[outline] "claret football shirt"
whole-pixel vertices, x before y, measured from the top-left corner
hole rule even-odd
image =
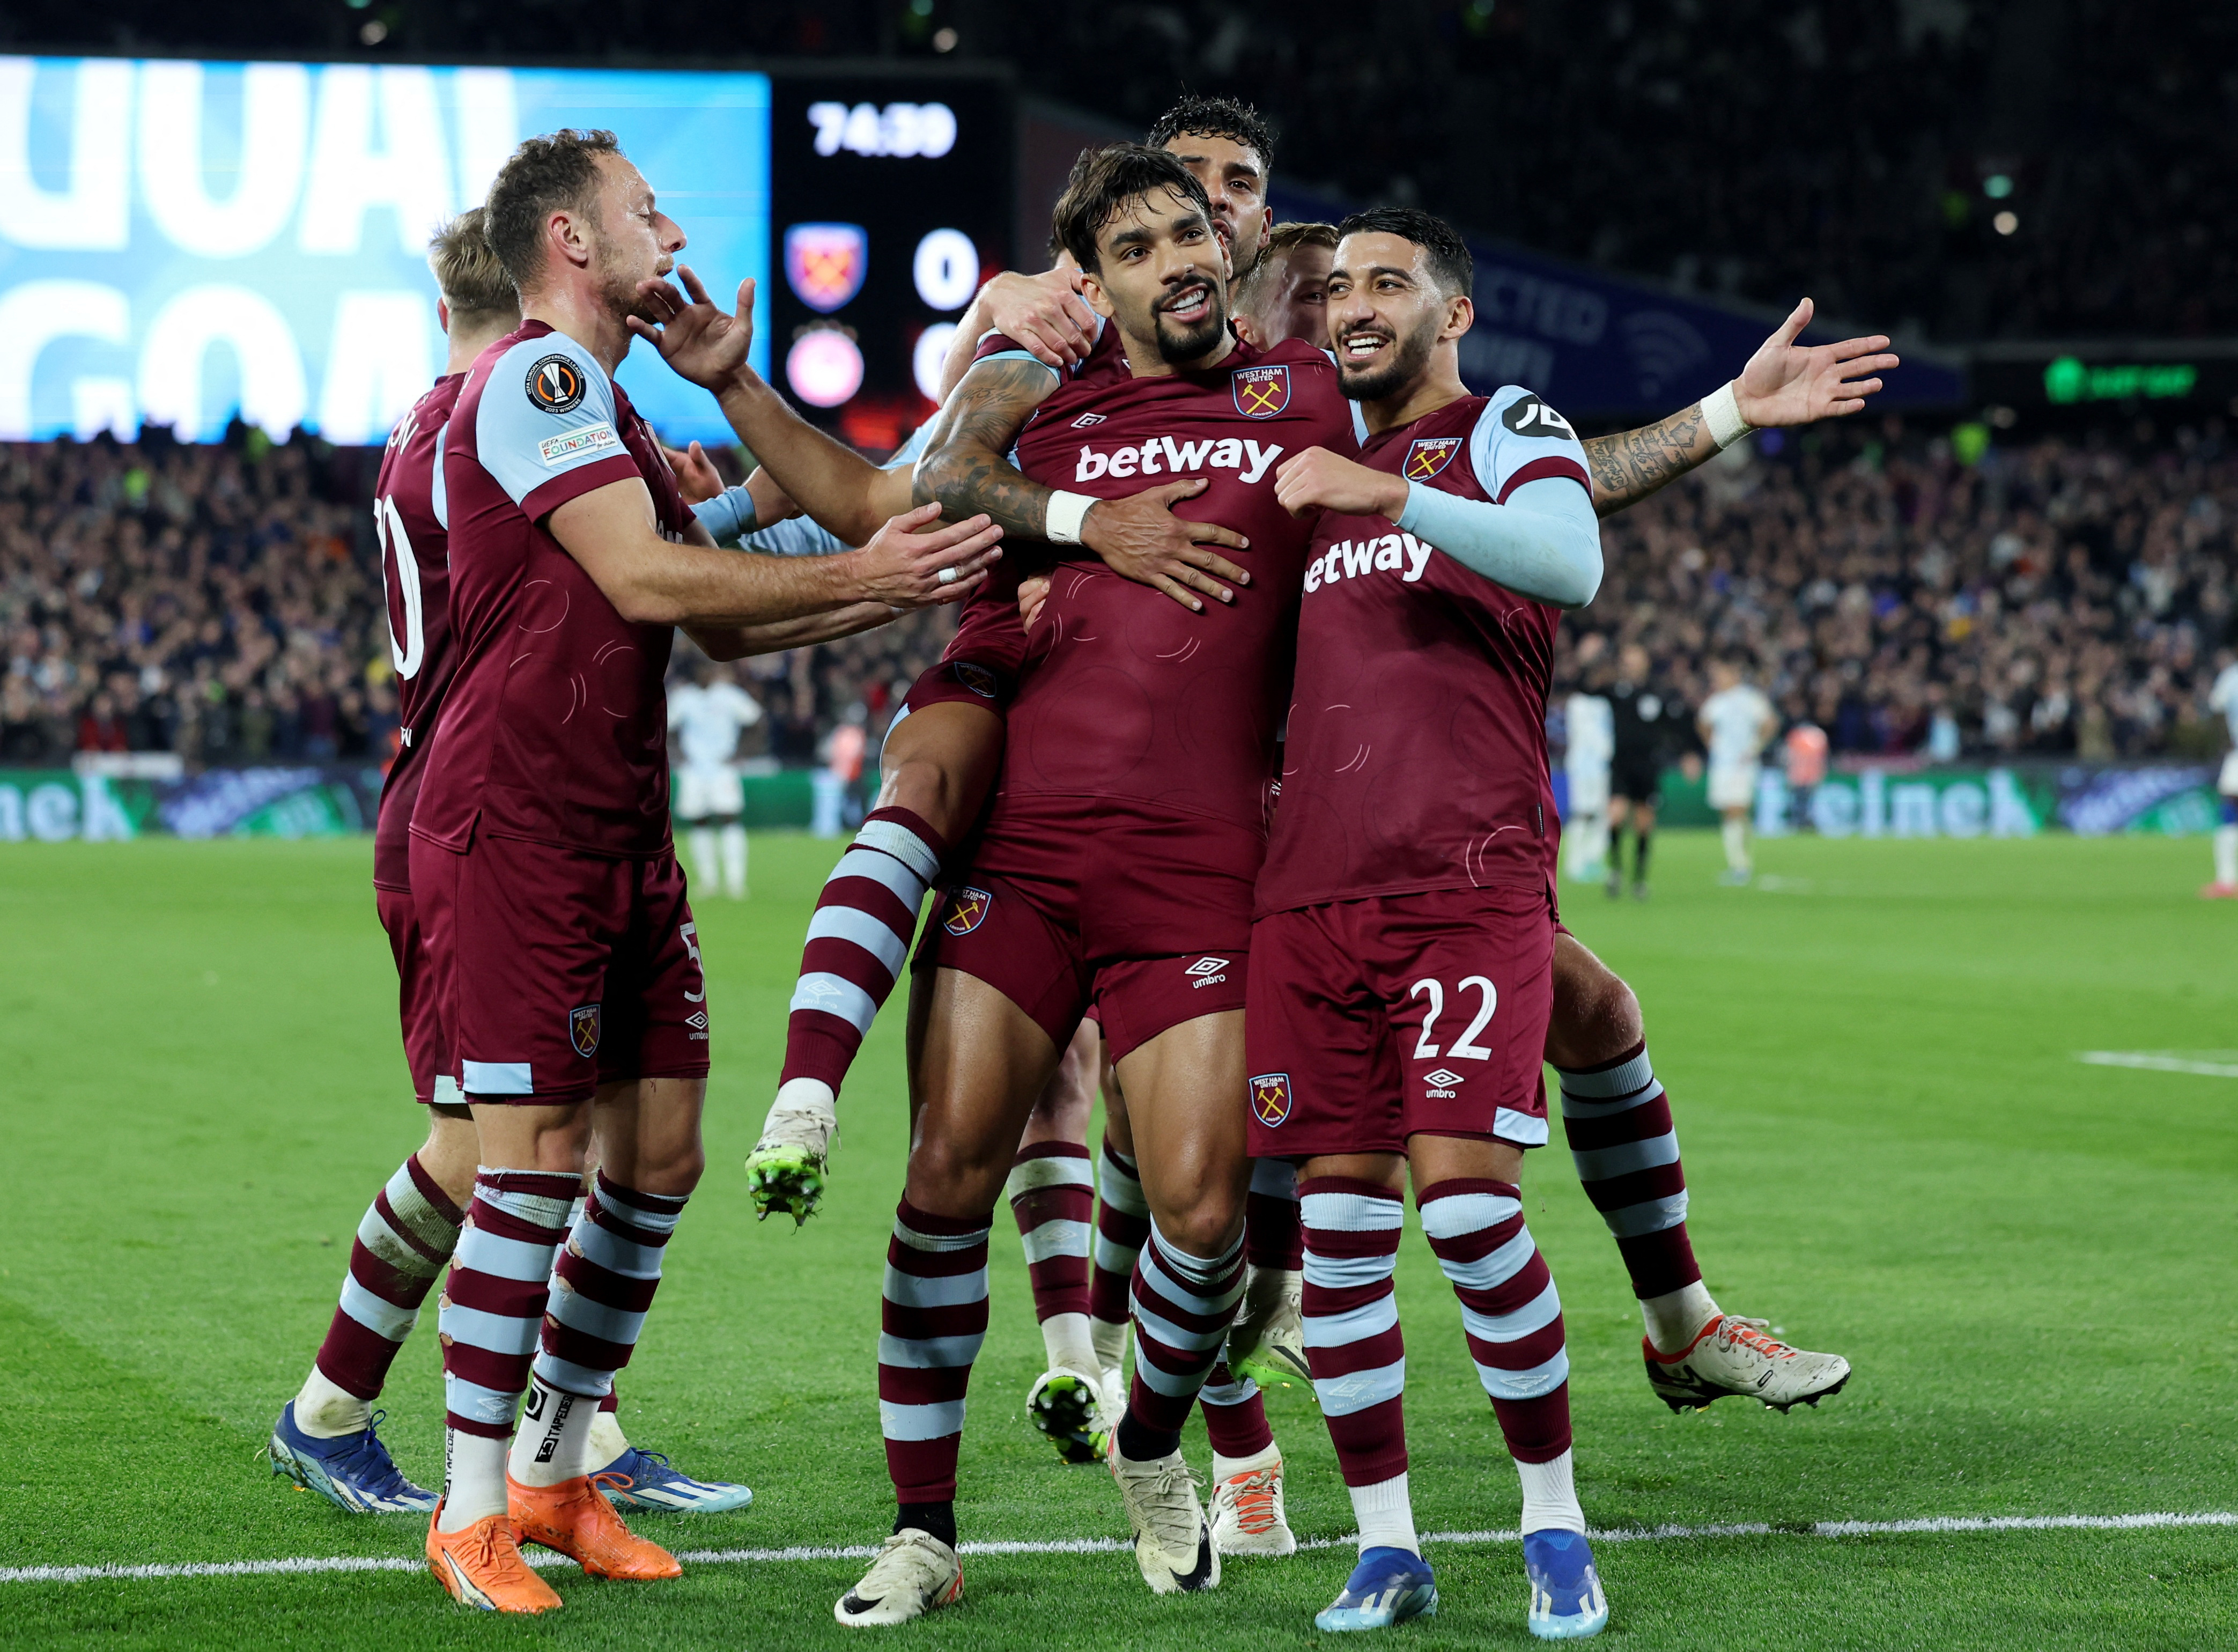
[[[444,433],[466,380],[463,374],[440,377],[394,430],[383,454],[374,503],[377,541],[382,551],[384,592],[399,710],[400,746],[384,782],[376,822],[374,880],[378,887],[408,890],[408,829],[439,714],[458,662],[450,622],[447,498],[440,465]]]
[[[640,477],[651,491],[660,532],[680,543],[692,519],[652,432],[586,347],[533,320],[477,357],[447,429],[444,463],[450,522],[451,607],[460,661],[414,816],[412,831],[450,849],[465,850],[476,830],[616,857],[652,857],[670,841],[665,692],[672,627],[629,623],[547,530],[547,515],[562,503],[614,482]]]
[[[1559,610],[1504,589],[1381,517],[1321,514],[1302,571],[1298,660],[1281,790],[1256,902],[1261,913],[1373,895],[1500,885],[1552,887],[1559,829],[1549,780],[1544,719]],[[1504,503],[1516,488],[1546,478],[1569,478],[1591,489],[1582,448],[1568,425],[1529,392],[1510,385],[1490,398],[1466,396],[1412,423],[1369,438],[1360,462],[1467,498]]]
[[[1124,798],[1261,828],[1275,734],[1287,696],[1300,581],[1312,524],[1286,513],[1275,497],[1274,474],[1282,461],[1316,445],[1349,454],[1357,448],[1356,410],[1339,393],[1334,364],[1323,350],[1294,341],[1263,353],[1241,344],[1215,368],[1158,377],[1081,374],[1058,388],[1030,420],[1016,447],[1016,464],[1032,481],[1109,500],[1173,481],[1203,477],[1210,485],[1176,508],[1180,516],[1216,522],[1246,535],[1249,549],[1221,551],[1254,576],[1229,606],[1208,600],[1202,614],[1111,571],[1085,547],[1060,547],[1050,594],[1030,635],[1021,685],[1010,709],[1002,794]]]

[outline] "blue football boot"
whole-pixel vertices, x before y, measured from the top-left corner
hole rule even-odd
[[[1315,1627],[1326,1633],[1385,1629],[1414,1617],[1435,1616],[1438,1599],[1432,1569],[1419,1555],[1400,1548],[1380,1546],[1365,1550],[1336,1601],[1315,1616]]]
[[[753,1493],[744,1484],[699,1482],[674,1470],[666,1456],[631,1447],[607,1466],[592,1474],[591,1480],[617,1508],[659,1512],[720,1512],[743,1509],[752,1503]]]
[[[1546,1640],[1584,1639],[1597,1635],[1608,1622],[1608,1606],[1585,1536],[1555,1529],[1526,1534],[1523,1554],[1533,1595],[1526,1624],[1533,1635]]]
[[[354,1513],[431,1513],[437,1505],[438,1496],[406,1479],[375,1432],[386,1411],[375,1411],[367,1427],[361,1431],[326,1439],[315,1438],[302,1431],[295,1422],[291,1399],[276,1421],[268,1447],[274,1473],[321,1496],[344,1511]]]

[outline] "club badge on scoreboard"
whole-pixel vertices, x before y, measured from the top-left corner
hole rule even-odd
[[[819,313],[829,314],[844,307],[859,293],[867,273],[868,234],[863,226],[842,222],[796,223],[786,229],[784,241],[784,262],[788,282],[799,302]]]
[[[1232,375],[1232,398],[1238,412],[1249,418],[1266,419],[1279,415],[1288,406],[1291,390],[1290,371],[1288,365],[1254,366],[1237,369]]]

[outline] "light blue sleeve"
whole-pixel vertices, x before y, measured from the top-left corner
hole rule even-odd
[[[1566,608],[1583,607],[1592,600],[1604,571],[1597,518],[1589,492],[1567,476],[1547,476],[1515,485],[1505,505],[1468,499],[1412,481],[1399,525],[1473,571],[1526,598]]]
[[[445,474],[444,455],[449,422],[447,419],[437,430],[434,445],[431,488],[431,512],[437,522],[447,532],[447,486]]]
[[[516,343],[494,364],[482,392],[476,419],[475,444],[480,462],[517,503],[526,508],[532,495],[564,476],[618,457],[632,463],[616,427],[616,406],[610,381],[586,347],[557,332]]]
[[[753,509],[749,494],[742,484],[694,508],[718,543],[758,554],[789,557],[831,555],[854,548],[804,514],[741,536],[734,526],[728,535],[718,531],[709,513],[736,495],[732,510],[732,520],[751,526]],[[883,466],[887,471],[913,466],[928,442],[933,421],[919,427]]]

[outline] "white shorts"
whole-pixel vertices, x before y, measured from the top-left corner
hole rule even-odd
[[[2217,789],[2225,797],[2238,797],[2238,750],[2234,750],[2224,758],[2218,779]]]
[[[1569,808],[1573,814],[1594,815],[1606,813],[1610,790],[1610,773],[1606,766],[1597,766],[1591,769],[1566,769]]]
[[[735,766],[723,765],[708,766],[681,766],[672,772],[676,814],[686,821],[738,816],[743,813],[743,784]]]
[[[1719,810],[1750,807],[1753,805],[1761,765],[1756,761],[1744,764],[1713,764],[1708,771],[1707,799],[1711,806]]]

